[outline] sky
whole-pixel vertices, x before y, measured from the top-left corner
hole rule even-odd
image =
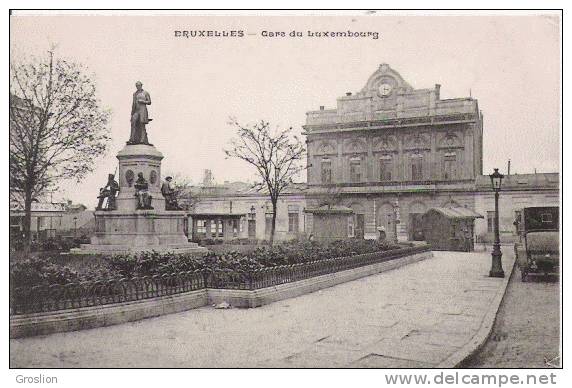
[[[484,174],[490,173],[495,166],[506,172],[507,161],[511,158],[511,173],[559,172],[561,143],[560,101],[561,85],[560,18],[556,15],[492,15],[488,12],[472,16],[427,16],[383,13],[334,16],[73,16],[11,16],[10,60],[25,60],[31,55],[43,56],[52,44],[57,45],[56,55],[87,65],[95,80],[101,105],[112,110],[110,127],[113,140],[106,155],[97,160],[95,170],[80,183],[63,182],[59,191],[53,195],[54,201],[65,198],[94,207],[99,189],[117,166],[116,154],[129,138],[131,99],[138,79],[153,99],[148,111],[153,121],[147,128],[150,141],[163,153],[162,174],[183,176],[195,183],[201,182],[204,169],[211,169],[217,182],[256,179],[255,172],[241,160],[226,160],[223,150],[235,133],[228,123],[230,116],[242,123],[250,123],[265,119],[278,128],[291,127],[300,134],[307,110],[335,108],[337,98],[347,93],[360,91],[380,63],[388,63],[414,88],[433,88],[436,83],[441,84],[441,99],[473,96],[484,114]],[[380,38],[320,38],[307,36],[308,31],[343,31],[378,32]],[[186,30],[244,31],[245,37],[176,37],[174,32]],[[264,37],[264,32],[285,32],[286,37]],[[289,38],[290,31],[303,32],[302,38]]]

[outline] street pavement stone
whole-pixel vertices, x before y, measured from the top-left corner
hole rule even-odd
[[[312,293],[253,309],[217,309],[205,307],[175,314],[112,326],[81,331],[10,340],[10,367],[14,367],[295,367],[388,367],[395,368],[435,366],[468,343],[478,330],[495,294],[503,288],[503,279],[488,278],[491,260],[490,253],[434,252],[433,258]],[[503,254],[503,265],[509,269],[515,259],[509,254]]]

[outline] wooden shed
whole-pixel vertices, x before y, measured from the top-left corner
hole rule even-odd
[[[312,238],[318,241],[330,241],[347,239],[349,237],[354,237],[353,210],[350,208],[343,206],[331,206],[326,205],[315,208],[305,209],[305,212],[312,214],[313,223],[312,232]]]
[[[440,208],[431,208],[422,217],[423,230],[426,241],[431,245],[434,250],[461,251],[469,252],[474,250],[474,222],[475,218],[483,218],[483,216],[467,208],[461,207],[453,207],[447,208],[444,207]]]

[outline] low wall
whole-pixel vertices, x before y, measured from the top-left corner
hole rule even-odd
[[[16,338],[101,327],[144,319],[172,313],[180,312],[216,303],[226,302],[235,307],[244,307],[248,308],[257,307],[277,301],[302,295],[339,284],[386,271],[429,258],[433,256],[432,251],[426,251],[413,254],[392,260],[279,285],[275,286],[252,290],[215,289],[209,288],[172,295],[135,301],[51,312],[19,315],[10,317],[10,338]]]
[[[172,313],[180,312],[207,305],[207,289],[201,289],[195,291],[150,299],[120,303],[51,312],[20,315],[10,317],[10,338],[16,338],[79,330],[107,326],[149,318]]]

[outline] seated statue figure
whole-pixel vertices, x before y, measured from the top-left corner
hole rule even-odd
[[[133,187],[136,189],[135,197],[136,196],[138,200],[137,209],[140,210],[150,210],[154,208],[151,205],[152,197],[149,193],[149,186],[147,182],[143,176],[143,173],[139,172],[138,177]]]
[[[162,184],[161,191],[166,201],[166,210],[182,210],[178,203],[176,192],[171,186],[172,177],[167,176],[164,183]]]
[[[100,189],[98,197],[99,201],[96,210],[117,210],[116,203],[116,196],[120,189],[118,183],[114,179],[114,174],[108,174],[108,180],[107,185]],[[107,203],[105,209],[103,207],[103,203],[105,198],[107,198]]]

